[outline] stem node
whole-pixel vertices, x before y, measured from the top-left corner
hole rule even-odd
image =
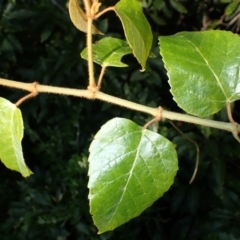
[[[158,110],[158,115],[147,123],[145,124],[143,128],[147,129],[145,128],[147,128],[152,124],[156,122],[158,122],[162,119],[162,115],[163,109],[160,105],[158,108],[159,112]]]

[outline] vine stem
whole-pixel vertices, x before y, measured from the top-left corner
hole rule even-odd
[[[143,105],[109,95],[99,91],[83,90],[69,88],[55,87],[46,85],[42,85],[36,82],[32,83],[26,83],[9,80],[0,78],[0,85],[25,90],[30,92],[41,93],[49,93],[67,95],[79,97],[83,97],[89,99],[97,99],[117,105],[131,109],[137,111],[143,112],[151,115],[155,117],[159,117],[159,108],[154,108]],[[178,113],[169,111],[162,109],[161,113],[161,117],[166,119],[187,122],[196,124],[228,131],[233,133],[233,134],[238,141],[240,141],[238,137],[237,137],[240,131],[240,128],[238,124],[229,123],[216,121],[215,120],[205,119],[185,114]]]
[[[177,130],[175,131],[177,131],[186,139],[190,142],[194,144],[196,149],[196,154],[197,152],[195,167],[191,178],[189,182],[189,184],[192,184],[197,174],[199,165],[200,155],[200,150],[199,146],[196,141],[195,141],[189,137],[184,133],[171,121],[168,122]]]
[[[92,4],[91,0],[85,0],[83,1],[84,3],[86,12],[87,20],[87,53],[88,65],[89,83],[88,88],[89,90],[93,90],[96,89],[96,85],[94,77],[94,65],[93,61],[92,42],[92,31],[93,17],[95,16],[92,16],[91,11]]]
[[[32,91],[28,94],[20,99],[15,103],[15,104],[18,108],[20,104],[29,99],[33,97],[37,96],[38,93],[36,89],[36,84],[39,84],[36,82],[34,83],[33,84],[33,91]]]
[[[93,19],[90,17],[88,17],[87,26],[87,42],[88,60],[88,64],[89,80],[89,84],[88,89],[95,89],[96,87],[96,85],[94,77],[94,68],[93,61],[92,44],[92,27]]]

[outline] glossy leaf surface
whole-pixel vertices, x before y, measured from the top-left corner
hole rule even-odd
[[[181,108],[188,113],[202,117],[208,116],[217,112],[227,104],[236,100],[240,99],[240,40],[238,35],[226,31],[214,30],[216,31],[196,32],[182,32],[172,36],[160,37],[160,52],[163,58],[164,63],[168,73],[171,90],[175,100]]]
[[[121,0],[115,5],[115,10],[122,23],[124,30],[125,35],[128,42],[133,51],[133,53],[136,58],[141,65],[144,70],[146,66],[146,62],[150,52],[152,45],[153,36],[151,30],[151,28],[147,20],[142,11],[141,4],[136,0]]]
[[[83,32],[87,32],[87,18],[84,12],[81,8],[78,3],[78,0],[69,0],[69,12],[71,20],[76,28]],[[94,26],[92,26],[92,34],[103,34]]]
[[[5,99],[1,98],[0,99],[0,155],[0,159],[4,164],[8,168],[20,172],[22,176],[27,177],[33,173],[30,170],[26,165],[24,160],[22,151],[21,142],[23,135],[23,125],[21,111],[12,103]]]
[[[102,39],[95,44],[93,44],[93,61],[98,64],[105,67],[109,66],[122,67],[126,67],[127,65],[121,62],[121,58],[125,55],[131,53],[132,51],[127,42],[119,39],[110,37],[107,37]],[[86,48],[82,51],[81,56],[82,58],[87,59],[87,48]]]
[[[172,184],[178,168],[177,157],[175,149],[172,143],[161,135],[145,129],[131,121],[126,119],[114,118],[105,124],[96,135],[90,147],[90,153],[89,160],[90,164],[89,171],[89,182],[88,186],[90,190],[89,196],[90,202],[90,208],[95,224],[98,228],[100,233],[111,230],[119,226],[140,214],[167,191]]]

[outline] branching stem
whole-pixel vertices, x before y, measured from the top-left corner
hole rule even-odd
[[[95,15],[94,19],[98,19],[100,16],[109,11],[115,11],[115,9],[112,5],[111,7],[108,7],[103,10],[97,14]]]
[[[156,122],[159,122],[160,121],[162,117],[162,113],[163,109],[162,107],[157,108],[159,109],[159,113],[158,116],[157,116],[144,125],[144,128],[147,128],[152,124]]]
[[[100,73],[97,85],[97,88],[100,89],[103,77],[106,70],[106,66],[103,66]]]
[[[227,112],[229,120],[231,123],[235,123],[234,118],[233,120],[232,114],[231,103],[228,103],[227,106]]]
[[[36,85],[39,83],[35,82],[31,85],[33,85],[33,89],[30,93],[18,100],[15,104],[18,108],[20,104],[29,99],[36,96],[37,94],[38,96],[37,88],[36,90]]]
[[[83,0],[83,1],[87,15],[90,14],[90,6],[91,8],[90,4],[90,0]]]
[[[143,105],[109,95],[99,91],[85,90],[74,89],[50,86],[38,84],[26,83],[9,80],[0,78],[0,85],[11,87],[24,90],[31,92],[44,93],[51,93],[56,94],[69,95],[78,97],[82,97],[90,99],[97,99],[117,105],[131,109],[137,111],[143,112],[151,115],[155,117],[159,117],[159,108],[154,108]],[[238,124],[228,123],[216,121],[208,119],[204,119],[190,115],[173,112],[162,109],[161,113],[161,117],[166,119],[187,122],[205,126],[219,129],[224,130],[231,132],[236,135],[240,132],[240,128]],[[238,141],[240,140],[236,138]]]

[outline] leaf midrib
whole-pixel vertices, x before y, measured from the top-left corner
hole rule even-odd
[[[207,60],[203,55],[196,45],[189,40],[189,39],[184,36],[181,36],[186,39],[186,41],[190,43],[196,50],[202,58],[203,59],[205,63],[209,68],[216,80],[221,90],[224,95],[226,100],[228,99],[225,91],[224,90],[223,86],[221,84],[220,80],[215,72]]]
[[[132,165],[131,169],[128,175],[129,175],[127,181],[125,185],[124,190],[120,199],[118,202],[118,204],[116,204],[116,207],[114,212],[108,222],[108,224],[111,222],[113,217],[117,211],[119,206],[122,201],[127,190],[126,187],[127,189],[127,185],[128,185],[132,175],[132,173],[135,167],[137,161],[136,158],[138,157],[135,157],[134,162]],[[137,149],[136,156],[140,155],[139,154],[141,143],[143,136],[144,131],[140,131],[142,132],[142,134],[140,138],[140,140],[137,146],[138,146]]]

